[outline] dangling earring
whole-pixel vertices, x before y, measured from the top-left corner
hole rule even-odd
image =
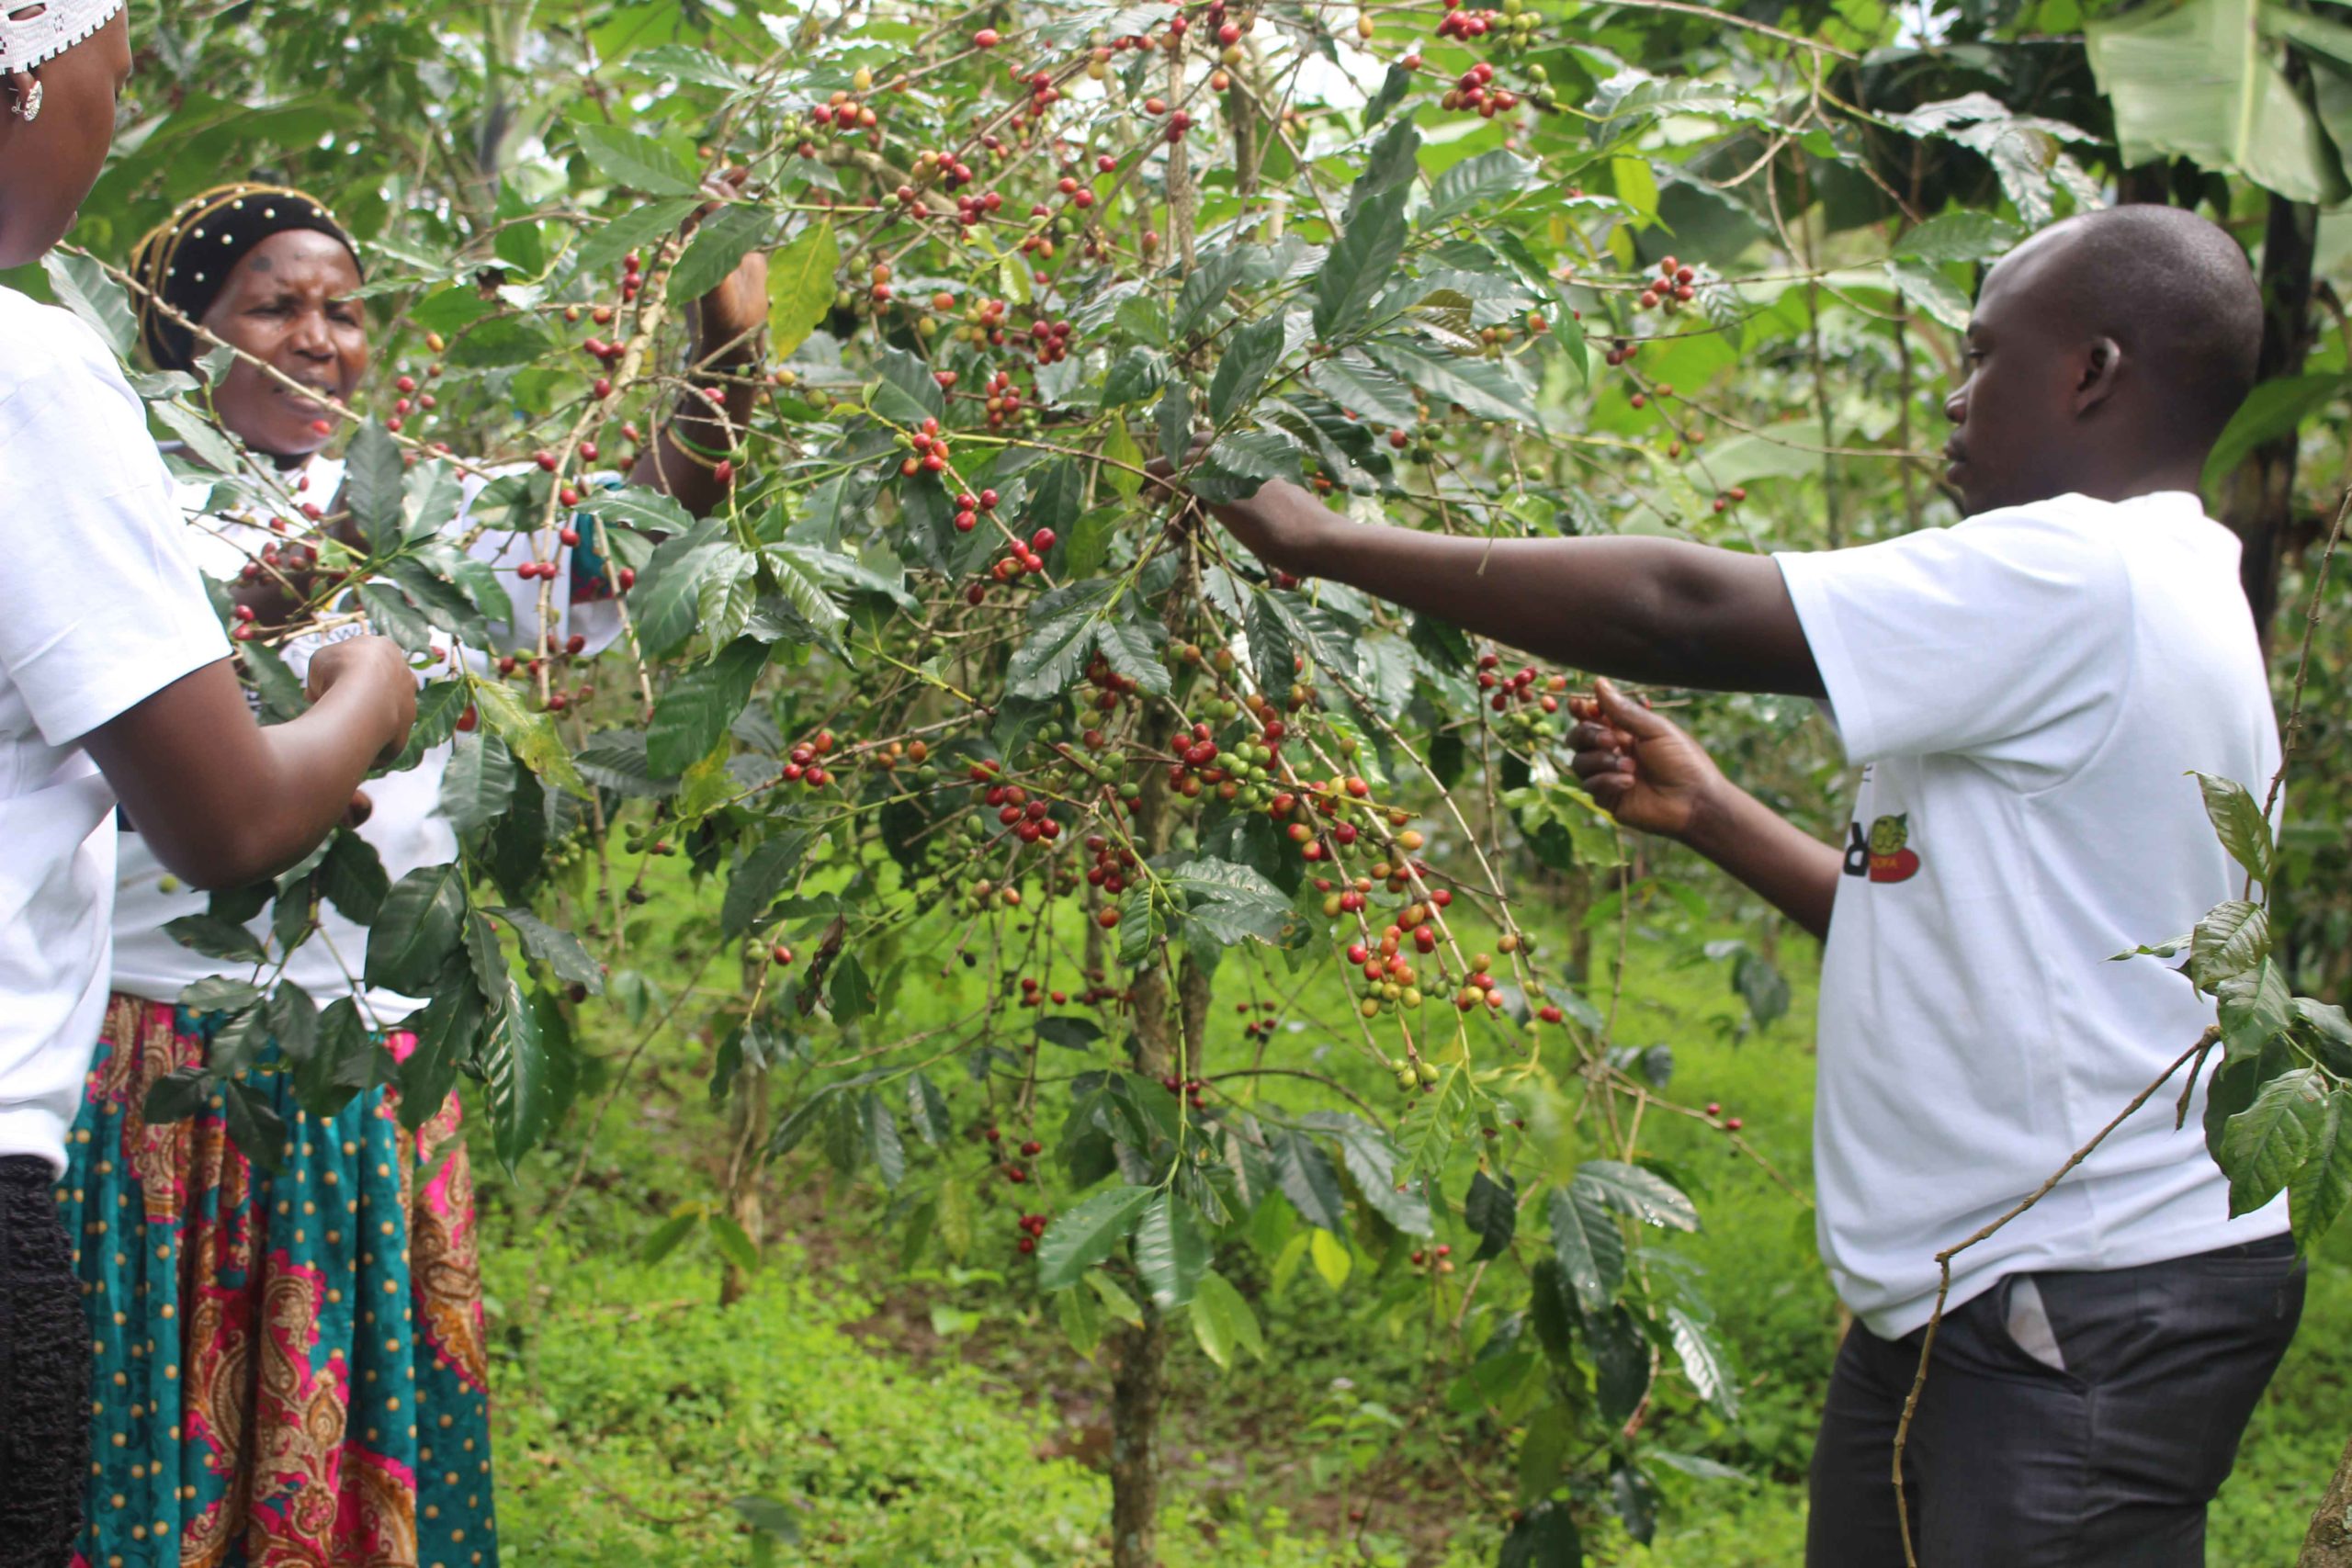
[[[21,119],[28,123],[37,120],[41,110],[44,92],[42,81],[35,77],[29,89],[19,94],[13,112]]]

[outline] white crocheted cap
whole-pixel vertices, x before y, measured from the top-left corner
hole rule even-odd
[[[102,28],[123,6],[126,0],[43,0],[35,15],[18,17],[27,8],[17,0],[0,0],[0,73],[28,70],[56,57]]]

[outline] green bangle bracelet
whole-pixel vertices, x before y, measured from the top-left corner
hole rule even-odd
[[[668,432],[670,439],[683,451],[713,462],[741,460],[745,454],[736,449],[707,447],[685,437],[678,430],[679,418],[673,418]]]

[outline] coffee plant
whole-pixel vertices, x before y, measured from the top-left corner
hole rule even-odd
[[[107,259],[226,156],[327,194],[363,241],[383,380],[332,504],[274,493],[277,510],[334,525],[255,559],[307,594],[311,626],[368,619],[427,672],[412,750],[454,746],[443,800],[463,855],[394,881],[347,830],[271,886],[220,895],[180,936],[232,967],[187,1000],[230,1016],[209,1065],[159,1089],[159,1115],[220,1095],[248,1149],[280,1142],[249,1075],[287,1070],[314,1112],[390,1080],[413,1122],[470,1078],[510,1164],[568,1114],[582,1076],[579,1009],[701,1032],[745,1147],[879,1187],[900,1258],[991,1260],[1045,1302],[1112,1383],[1114,1562],[1151,1562],[1168,1337],[1189,1332],[1221,1367],[1264,1351],[1254,1296],[1310,1269],[1451,1369],[1439,1416],[1510,1435],[1521,1461],[1487,1527],[1506,1564],[1575,1563],[1599,1514],[1647,1539],[1657,1494],[1648,1417],[1663,1398],[1737,1415],[1741,1385],[1674,1237],[1702,1224],[1688,1179],[1644,1144],[1656,1117],[1696,1119],[1747,1153],[1736,1114],[1680,1098],[1669,1052],[1617,1038],[1613,984],[1638,908],[1679,894],[1572,783],[1562,741],[1582,677],[1250,558],[1193,506],[1289,479],[1363,521],[1480,536],[1661,533],[1747,549],[1841,544],[1950,517],[1926,467],[1976,268],[2027,231],[2173,154],[2184,194],[2260,215],[2263,193],[2126,113],[2130,63],[2021,39],[2082,25],[2073,6],[1966,7],[1929,43],[1879,6],[1619,5],[1021,4],[960,11],[886,2],[834,7],[639,6],[523,22],[401,12],[352,34],[164,6],[152,51],[165,84],[48,285],[129,351],[129,305]],[[2351,1047],[2338,1011],[2292,998],[2253,903],[2218,909],[2184,952],[2223,1006],[2213,1141],[2256,1200],[2295,1181],[2299,1232],[2324,1227],[2346,1191],[2335,1132]],[[372,928],[355,973],[430,1003],[406,1021],[317,1004],[273,974],[323,902]],[[1697,709],[1762,789],[1802,814],[1831,799],[1834,759],[1768,703]],[[181,471],[264,502],[283,484],[220,430],[189,378],[141,378]],[[693,993],[667,995],[633,964],[634,908],[676,874],[712,891]],[[707,516],[618,480],[683,400],[726,416],[726,445],[689,455],[725,492]],[[691,304],[759,252],[769,257],[765,333],[690,364]],[[556,632],[552,581],[567,549],[600,561],[626,626],[600,659]],[[757,1264],[745,1161],[733,1187],[671,1221],[654,1257],[702,1229],[741,1269]],[[1788,1005],[1767,941],[1716,948],[1758,1022]],[[238,625],[240,657],[266,714],[301,703],[272,634]],[[2256,409],[2231,438],[2251,453],[2341,391],[2340,344],[2328,390]],[[2248,873],[2269,888],[2267,830],[2216,794]],[[533,541],[513,584],[465,552],[485,532]],[[311,68],[365,88],[244,113]],[[1315,970],[1346,976],[1344,1013],[1301,998]],[[910,1032],[898,1003],[919,992],[953,1021]],[[381,1029],[419,1039],[395,1067]]]

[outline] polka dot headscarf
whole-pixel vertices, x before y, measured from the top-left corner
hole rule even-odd
[[[138,301],[141,342],[158,369],[192,370],[195,357],[193,333],[157,302],[192,321],[199,321],[217,299],[235,265],[267,238],[288,230],[312,230],[338,240],[358,263],[356,247],[331,211],[314,198],[292,188],[255,184],[218,186],[188,200],[141,241],[131,258],[130,273],[142,288]]]

